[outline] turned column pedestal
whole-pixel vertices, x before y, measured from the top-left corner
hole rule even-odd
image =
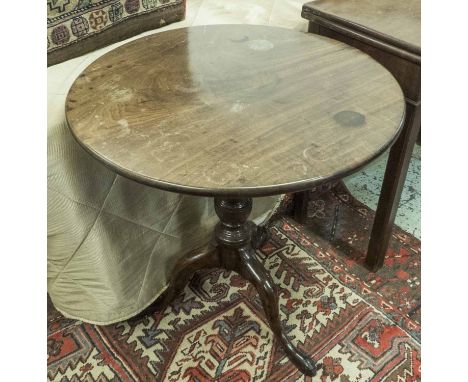
[[[220,220],[215,229],[215,244],[211,243],[199,249],[190,252],[176,263],[168,288],[165,300],[166,305],[180,293],[193,275],[195,271],[205,268],[214,268],[219,267],[236,272],[254,285],[260,296],[264,311],[274,335],[279,339],[284,350],[290,359],[304,374],[312,376],[316,375],[317,369],[316,363],[293,345],[282,329],[276,288],[271,277],[256,257],[254,247],[259,247],[267,237],[265,226],[258,226],[248,220],[252,207],[252,198],[214,198],[216,213]]]

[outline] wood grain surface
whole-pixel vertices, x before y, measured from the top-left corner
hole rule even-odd
[[[365,33],[371,35],[378,39],[420,55],[421,49],[421,31],[420,0],[382,0],[378,1],[368,0],[317,0],[306,4],[303,6],[303,16],[309,20],[308,13],[324,17],[325,19],[332,20],[347,26],[356,31],[360,30]]]
[[[73,135],[87,151],[118,173],[143,183],[167,190],[200,195],[259,196],[306,189],[315,184],[351,173],[383,152],[396,138],[401,128],[405,109],[403,94],[398,84],[388,71],[368,56],[351,47],[330,39],[280,28],[248,25],[215,25],[177,29],[144,37],[121,46],[101,57],[84,70],[70,89],[66,102],[66,116]]]

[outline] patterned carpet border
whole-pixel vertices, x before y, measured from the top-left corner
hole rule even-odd
[[[253,286],[234,273],[217,269],[198,272],[184,291],[171,305],[163,309],[157,300],[144,314],[129,320],[108,326],[98,326],[64,318],[48,303],[48,380],[65,382],[150,381],[180,382],[301,381],[339,382],[386,381],[421,381],[420,331],[420,241],[396,228],[387,256],[385,269],[378,273],[369,273],[363,265],[368,230],[374,214],[358,203],[340,186],[311,201],[308,222],[304,228],[288,218],[280,218],[270,228],[271,238],[258,252],[258,256],[279,287],[280,312],[284,328],[295,344],[324,365],[315,378],[305,377],[289,361],[268,328],[258,295]]]

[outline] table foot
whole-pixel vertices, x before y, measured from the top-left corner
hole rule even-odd
[[[260,296],[263,307],[270,326],[275,336],[280,339],[282,346],[288,357],[300,371],[309,376],[315,376],[317,372],[317,365],[304,353],[294,346],[284,332],[282,328],[279,312],[279,308],[278,299],[275,286],[271,277],[265,270],[263,266],[256,257],[254,249],[248,246],[239,249],[239,253],[240,263],[238,272],[247,280],[251,282],[255,287]]]

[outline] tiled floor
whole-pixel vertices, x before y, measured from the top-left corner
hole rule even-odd
[[[408,171],[402,194],[399,208],[396,216],[395,223],[402,229],[420,239],[421,237],[420,219],[421,211],[421,146],[415,145]],[[375,210],[377,205],[388,155],[386,152],[379,158],[357,173],[345,179],[345,184],[354,196],[369,207]]]
[[[181,22],[172,24],[156,30],[144,33],[143,35],[162,32],[166,30],[194,25],[230,23],[266,24],[307,32],[307,21],[300,17],[301,9],[304,0],[237,0],[233,3],[222,0],[188,0],[186,19]],[[96,51],[89,54],[48,68],[48,124],[51,126],[64,120],[64,102],[67,92],[74,80],[87,65],[106,52],[126,42],[141,36],[140,35]],[[420,147],[416,146],[413,155],[399,210],[395,222],[406,231],[420,238]],[[346,183],[353,195],[373,209],[376,207],[387,156],[384,155],[357,174],[347,179]]]

